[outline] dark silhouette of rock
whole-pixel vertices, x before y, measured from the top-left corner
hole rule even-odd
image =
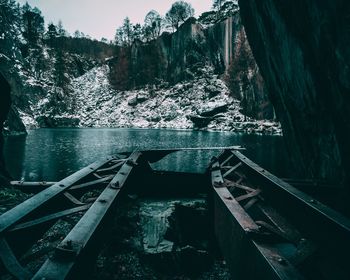
[[[198,112],[201,117],[213,117],[218,114],[221,113],[226,112],[228,107],[228,104],[216,104],[216,105],[211,107],[205,108],[201,110]]]
[[[7,116],[9,112],[11,104],[11,88],[9,84],[2,74],[0,72],[0,183],[4,178],[9,177],[5,167],[5,163],[3,153],[3,148],[4,142],[3,131],[4,123],[7,118]]]
[[[191,120],[194,124],[194,127],[197,128],[202,128],[208,126],[208,124],[215,118],[213,117],[204,117],[196,115],[190,115],[186,117]]]
[[[239,2],[244,26],[256,60],[263,76],[272,102],[275,108],[278,119],[281,121],[284,135],[289,148],[290,158],[303,176],[325,179],[349,186],[350,176],[350,56],[349,48],[350,42],[349,26],[350,2],[346,0],[323,1],[313,0],[308,1],[298,0],[281,1],[265,0],[240,0]]]

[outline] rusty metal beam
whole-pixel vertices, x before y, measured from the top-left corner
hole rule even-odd
[[[104,221],[107,214],[110,210],[133,168],[137,163],[137,161],[142,154],[139,152],[133,152],[129,159],[121,168],[117,174],[112,180],[85,214],[71,231],[56,249],[55,256],[52,258],[47,260],[35,275],[33,279],[64,279],[68,277],[74,266],[78,263],[78,259],[81,257],[96,233],[97,230]]]

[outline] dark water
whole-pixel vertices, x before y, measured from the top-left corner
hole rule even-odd
[[[5,144],[5,155],[8,169],[15,179],[56,181],[105,156],[122,151],[131,151],[137,148],[145,149],[158,148],[187,147],[200,147],[242,145],[247,149],[244,153],[253,160],[267,169],[280,176],[287,176],[289,168],[287,157],[282,136],[270,136],[248,135],[224,132],[181,131],[177,130],[141,129],[40,129],[29,131],[28,136],[18,137],[7,137]],[[168,156],[153,167],[160,169],[195,172],[203,172],[212,156],[216,155],[218,151],[211,152],[205,151],[193,151],[189,152],[179,152]]]

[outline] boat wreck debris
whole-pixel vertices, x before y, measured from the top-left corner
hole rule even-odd
[[[91,263],[97,256],[107,236],[105,232],[109,230],[116,212],[120,212],[125,198],[139,196],[157,198],[157,202],[142,202],[143,231],[152,233],[143,236],[142,246],[155,263],[159,253],[165,266],[173,259],[173,250],[177,256],[196,256],[206,262],[210,261],[203,239],[197,249],[193,234],[186,228],[195,225],[183,220],[183,212],[201,219],[203,225],[213,225],[213,233],[232,276],[237,279],[349,279],[350,273],[346,257],[350,248],[350,220],[313,197],[271,174],[244,156],[240,151],[243,147],[234,146],[183,149],[179,148],[128,152],[115,155],[94,163],[58,182],[30,182],[12,181],[13,187],[36,194],[0,216],[0,275],[9,279],[74,279],[90,276]],[[170,153],[188,150],[221,150],[221,155],[213,158],[205,174],[195,174],[153,170],[150,164],[158,161]],[[28,255],[29,250],[60,219],[68,220],[72,225],[53,247],[48,246]],[[173,197],[192,197],[200,192],[206,198],[198,200],[196,213],[189,202],[177,204]],[[43,258],[35,271],[26,267],[26,259]],[[170,195],[173,199],[167,202],[176,212],[163,213],[162,200]],[[189,271],[197,262],[180,261],[181,265]],[[208,200],[209,210],[204,210],[203,203]],[[161,223],[158,229],[152,228],[157,221]],[[180,226],[182,234],[175,233]],[[191,240],[189,245],[181,239]],[[158,214],[154,216],[153,207]],[[210,236],[210,228],[206,234]]]

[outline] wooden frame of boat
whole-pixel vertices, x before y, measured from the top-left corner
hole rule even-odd
[[[107,227],[112,213],[118,208],[118,201],[124,193],[136,188],[138,193],[149,193],[160,196],[166,194],[178,195],[182,193],[191,194],[206,192],[212,199],[213,223],[219,245],[234,279],[350,279],[347,258],[350,247],[350,220],[325,205],[266,171],[240,153],[241,147],[229,147],[190,149],[165,149],[119,154],[94,163],[58,182],[12,182],[14,187],[37,192],[34,196],[0,216],[0,266],[16,279],[74,279],[77,275],[81,276],[87,270],[84,264],[96,247],[97,242],[101,239],[102,229]],[[58,220],[77,213],[84,213],[79,220],[37,272],[33,275],[22,264],[24,260],[19,258]],[[156,162],[172,152],[192,150],[210,150],[224,150],[217,158],[213,158],[206,174],[196,174],[156,171],[151,168],[149,163]],[[82,202],[81,197],[92,189],[99,190],[99,195]],[[47,255],[47,250],[36,254]]]
[[[347,258],[350,246],[350,220],[332,209],[268,172],[247,158],[238,151],[230,151],[226,150],[218,158],[214,158],[210,166],[212,185],[214,196],[215,230],[220,246],[229,266],[234,279],[350,279],[350,274],[347,265]]]

